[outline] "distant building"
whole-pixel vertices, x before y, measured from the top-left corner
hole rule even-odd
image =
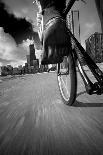
[[[39,60],[37,59],[35,60],[33,60],[34,73],[37,73],[39,70]]]
[[[39,72],[46,72],[48,70],[48,66],[50,65],[42,65],[41,62],[41,57],[40,59],[39,68]]]
[[[26,55],[27,60],[27,64],[30,65],[30,55]]]
[[[103,0],[95,0],[96,5],[98,13],[100,19],[102,32],[103,34]]]
[[[22,70],[22,65],[19,65],[18,68],[20,70]]]
[[[25,63],[25,67],[28,67],[28,63]]]
[[[35,67],[39,67],[39,60],[37,59],[35,60],[33,60],[33,66]]]
[[[13,70],[13,75],[17,75],[19,72],[18,68],[16,67],[14,67]]]
[[[95,33],[92,35],[85,41],[86,45],[86,50],[87,52],[95,62],[103,62],[103,34],[101,33]]]
[[[33,60],[36,60],[35,51],[34,44],[30,44],[29,46],[30,52],[30,66],[33,66]]]
[[[80,32],[80,23],[79,10],[72,10],[68,13],[67,17],[67,21],[68,27],[77,40],[77,41],[81,43]],[[83,56],[79,50],[78,51],[78,55],[80,59],[82,65],[86,65],[85,64],[83,57]],[[65,63],[66,59],[66,57],[64,60]],[[63,66],[65,64],[64,62]]]
[[[67,17],[67,21],[68,27],[74,35],[79,42],[80,42],[80,23],[79,14],[79,10],[72,10],[68,13]]]
[[[18,74],[20,74],[20,75],[24,72],[22,71],[23,69],[22,65],[19,65],[18,68]]]
[[[42,45],[39,37],[38,32],[34,32],[33,34],[34,44],[35,50],[36,58],[39,59],[39,66],[40,68],[41,61],[41,57],[40,57],[42,50]]]

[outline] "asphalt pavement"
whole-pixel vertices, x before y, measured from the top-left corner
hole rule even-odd
[[[103,155],[103,95],[100,96],[96,95],[91,96],[86,93],[84,85],[79,75],[78,76],[78,89],[76,101],[72,107],[66,105],[62,102],[58,87],[56,73],[43,73],[41,74],[35,74],[22,76],[9,79],[2,80],[0,83],[0,155]]]

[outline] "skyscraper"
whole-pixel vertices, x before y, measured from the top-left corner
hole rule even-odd
[[[33,60],[36,60],[35,51],[34,44],[30,44],[29,46],[30,52],[30,66],[33,66]]]
[[[79,10],[73,10],[71,11],[72,15],[72,23],[73,29],[73,33],[77,40],[80,42],[80,23],[79,14]]]
[[[79,14],[79,10],[71,10],[70,13],[68,13],[67,17],[68,27],[74,35],[79,42],[80,42],[80,25]]]
[[[27,64],[30,65],[30,55],[26,55],[27,59]]]
[[[103,0],[95,0],[96,5],[98,13],[100,19],[102,32],[103,32]]]

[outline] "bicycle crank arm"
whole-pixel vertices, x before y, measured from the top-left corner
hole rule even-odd
[[[86,91],[89,95],[95,94],[99,95],[103,94],[103,85],[99,85],[101,84],[98,82],[92,83],[85,72],[84,71],[79,61],[77,61],[78,63],[78,69],[81,76],[84,82]]]
[[[103,94],[103,84],[102,86],[98,83],[100,82],[95,82],[94,85],[95,91],[94,89],[93,94],[95,94],[99,95]]]

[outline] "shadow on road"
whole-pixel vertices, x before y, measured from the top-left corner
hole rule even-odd
[[[79,93],[78,92],[77,97],[88,92],[84,91]]]
[[[103,107],[103,103],[91,103],[93,102],[87,103],[81,102],[76,100],[74,104],[72,105],[75,107]],[[86,93],[86,91],[84,91],[79,93],[78,92],[77,97],[81,95]]]
[[[84,103],[76,101],[75,102],[73,106],[78,107],[103,107],[103,103]]]

